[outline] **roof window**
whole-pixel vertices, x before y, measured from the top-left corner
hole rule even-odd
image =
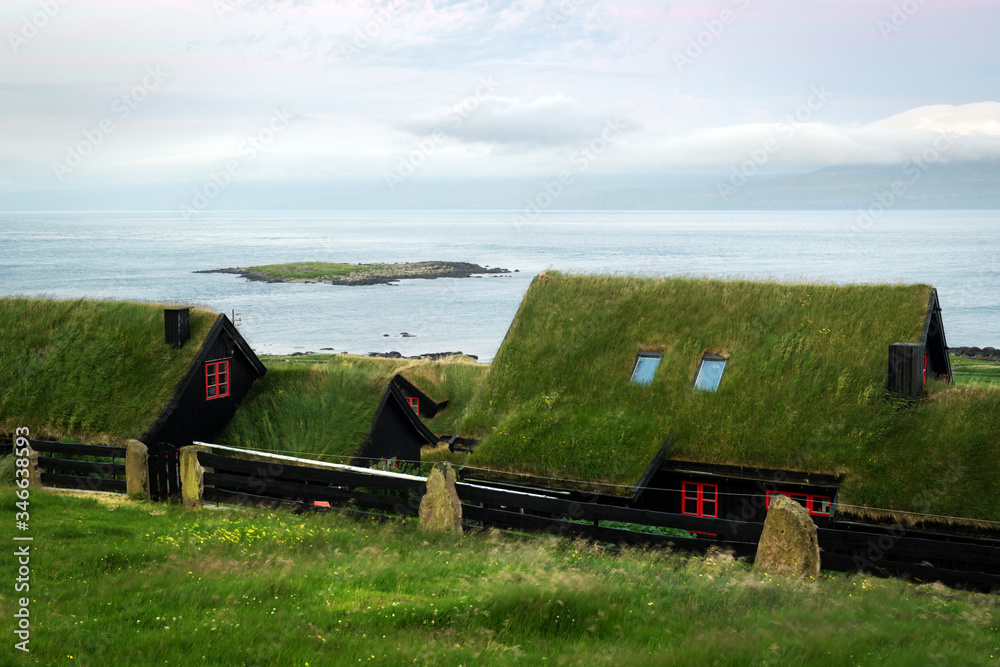
[[[663,357],[663,353],[645,352],[640,352],[637,356],[631,377],[631,383],[641,385],[647,385],[652,382],[655,372]]]
[[[701,359],[696,376],[694,385],[695,389],[706,391],[716,391],[723,375],[727,361],[726,357],[706,354]]]

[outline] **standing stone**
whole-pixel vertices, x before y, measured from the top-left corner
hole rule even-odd
[[[805,577],[818,576],[820,569],[820,555],[816,527],[807,510],[798,503],[782,495],[775,494],[771,498],[758,547],[754,564],[755,570],[773,574],[781,574]]]
[[[201,508],[204,495],[204,476],[205,470],[198,461],[197,454],[202,451],[210,451],[208,447],[200,446],[187,446],[179,448],[179,455],[182,501],[184,505],[195,508]]]
[[[27,451],[27,457],[29,461],[28,469],[28,480],[30,488],[41,488],[43,484],[40,476],[46,471],[38,465],[39,453],[29,445],[24,447]],[[14,451],[18,452],[17,439],[13,439],[14,447]]]
[[[436,532],[462,533],[462,513],[461,504],[456,489],[456,475],[449,462],[439,462],[434,465],[427,479],[426,486],[426,493],[422,499],[419,508],[419,515],[421,527],[425,530]]]
[[[148,450],[145,444],[136,440],[128,440],[125,460],[126,470],[126,491],[128,495],[133,497],[137,496],[148,500],[150,497],[148,471]]]

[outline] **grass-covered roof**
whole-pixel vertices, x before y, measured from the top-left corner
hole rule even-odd
[[[885,395],[888,347],[893,342],[918,342],[923,329],[933,288],[926,285],[827,285],[675,278],[667,279],[564,275],[548,271],[534,280],[462,428],[484,439],[469,461],[469,466],[511,473],[604,483],[603,491],[627,493],[638,481],[668,436],[673,437],[669,458],[844,475],[840,498],[842,512],[856,506],[1000,521],[1000,509],[993,500],[1000,477],[1000,389],[981,384],[961,386],[929,381],[927,399],[914,408]],[[697,391],[692,386],[699,361],[704,352],[729,357],[718,392]],[[639,351],[663,353],[662,362],[649,386],[632,385],[629,378]]]
[[[456,357],[438,361],[375,358],[342,354],[261,358],[268,370],[267,375],[256,383],[233,418],[218,438],[218,443],[251,449],[293,453],[300,456],[317,456],[336,462],[350,460],[358,451],[370,429],[375,412],[390,379],[398,372],[435,400],[449,399],[448,406],[432,419],[423,421],[437,435],[454,433],[462,414],[488,367],[476,363],[469,357]]]
[[[190,310],[191,339],[178,351],[165,344],[163,305],[152,303],[0,297],[0,433],[12,434],[16,427],[28,427],[33,438],[112,444],[122,444],[130,438],[140,438],[165,409],[188,370],[218,315],[203,309]]]

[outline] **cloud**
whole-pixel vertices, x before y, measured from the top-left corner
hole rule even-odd
[[[400,123],[399,127],[417,135],[427,135],[438,132],[464,143],[482,142],[495,145],[533,147],[562,146],[588,141],[599,135],[606,123],[617,114],[612,112],[602,113],[585,107],[572,98],[564,95],[554,95],[527,102],[514,98],[470,96],[458,104],[437,109],[413,116]]]
[[[900,163],[918,156],[940,144],[939,137],[946,134],[949,147],[943,159],[947,161],[973,161],[1000,158],[1000,102],[983,102],[961,106],[936,105],[917,108],[865,126],[845,127],[826,123],[783,121],[775,123],[753,123],[701,129],[678,136],[649,141],[649,146],[659,158],[659,164],[666,166],[738,164],[756,155],[769,165],[818,165],[891,164]]]
[[[895,130],[918,130],[934,132],[948,132],[963,135],[983,134],[988,135],[1000,135],[1000,102],[988,101],[957,106],[944,104],[919,107],[871,124],[875,126]]]

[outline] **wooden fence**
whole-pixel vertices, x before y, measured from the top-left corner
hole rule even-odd
[[[41,469],[40,481],[44,484],[52,486],[107,491],[126,492],[125,461],[126,448],[84,444],[73,444],[34,440],[29,440],[29,447],[39,454],[36,465]],[[86,457],[87,460],[65,457]],[[42,453],[61,456],[43,456]]]
[[[738,556],[753,557],[763,527],[761,523],[706,518],[578,501],[537,493],[507,490],[460,482],[456,486],[467,524],[581,537],[604,542],[666,546],[689,551],[703,551],[714,546],[730,549]],[[324,469],[287,463],[253,461],[201,451],[197,458],[205,470],[206,499],[265,498],[303,503],[320,500],[357,508],[371,508],[415,516],[425,487],[423,478],[329,464]],[[915,531],[860,525],[818,529],[823,569],[841,571],[866,571],[884,575],[908,575],[924,581],[940,581],[952,585],[970,585],[983,590],[1000,589],[1000,541],[924,534]],[[676,537],[605,526],[602,522],[674,528],[704,535],[700,537]]]
[[[552,494],[501,489],[468,483],[455,485],[468,526],[493,527],[578,537],[603,542],[665,546],[690,551],[703,551],[713,546],[731,549],[736,555],[752,558],[764,524],[759,523],[699,517],[578,501]],[[373,510],[414,517],[427,486],[424,477],[298,459],[248,451],[267,462],[222,454],[234,448],[204,445],[195,455],[203,471],[204,500],[224,502],[238,501],[295,503],[304,507],[320,501],[355,510]],[[933,534],[908,529],[836,522],[832,527],[818,529],[822,568],[840,571],[867,571],[883,575],[906,575],[921,580],[973,586],[982,590],[1000,589],[1000,540]],[[36,451],[43,484],[125,492],[124,448],[29,441]],[[170,446],[148,448],[150,497],[163,500],[179,494],[178,451]],[[665,527],[701,534],[697,537],[659,535],[643,531],[641,527]],[[84,461],[40,455],[44,453],[101,459]],[[618,527],[608,527],[608,522],[618,522]]]

